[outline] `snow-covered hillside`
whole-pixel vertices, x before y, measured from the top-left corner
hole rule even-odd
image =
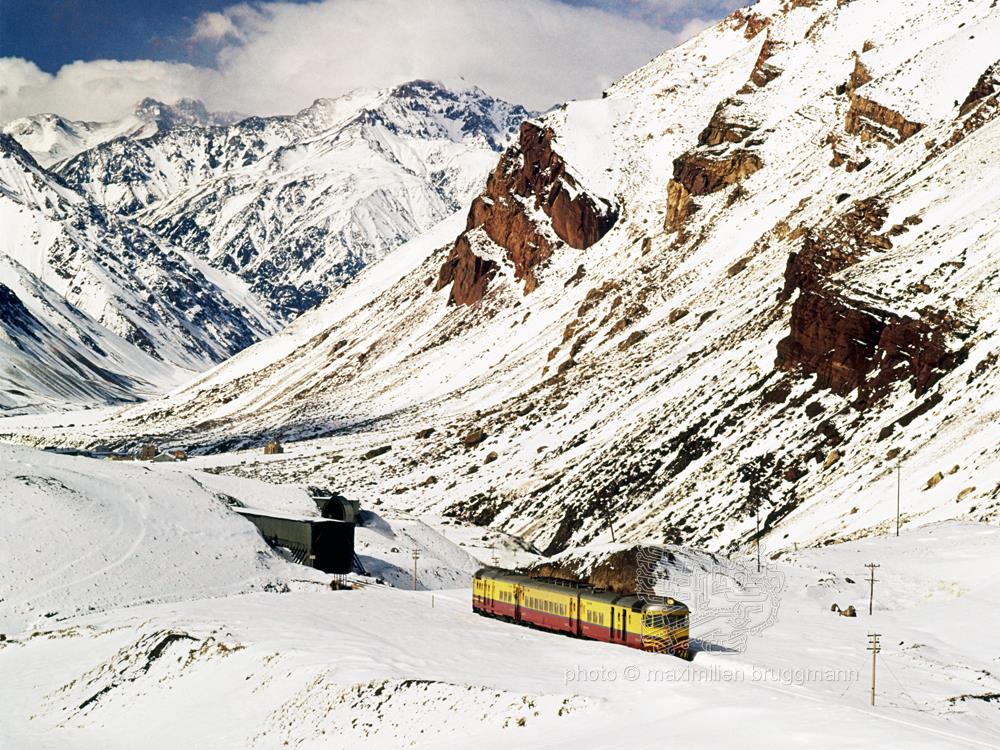
[[[241,118],[236,114],[208,112],[201,101],[182,99],[170,106],[147,97],[137,104],[128,116],[109,122],[95,122],[70,120],[56,114],[48,113],[16,119],[3,125],[2,132],[13,137],[43,166],[47,168],[105,142],[120,138],[144,138],[175,127],[214,126],[225,126]]]
[[[187,474],[158,472],[155,466],[105,462],[0,445],[0,508],[6,519],[0,539],[0,633],[18,632],[65,620],[74,615],[151,602],[177,601],[254,591],[287,589],[290,579],[306,577],[313,571],[288,563],[273,553],[253,526],[229,508],[223,496]]]
[[[876,534],[894,523],[899,480],[904,523],[958,517],[993,520],[1000,509],[1000,464],[994,424],[998,421],[1000,230],[1000,84],[994,59],[998,13],[991,1],[831,0],[785,3],[768,0],[735,15],[620,81],[601,100],[572,103],[523,128],[463,223],[460,214],[400,249],[395,263],[378,266],[276,337],[241,354],[169,399],[150,402],[85,430],[37,430],[25,422],[0,425],[13,440],[130,443],[139,435],[164,435],[205,452],[252,449],[205,459],[233,472],[351,487],[405,509],[445,514],[522,536],[548,554],[593,541],[654,539],[734,549],[753,537],[758,506],[762,531],[772,549]],[[266,461],[253,454],[271,434],[302,442]],[[898,92],[916,84],[936,94],[903,103]]]
[[[321,99],[294,116],[252,117],[226,127],[168,128],[150,137],[124,138],[104,143],[59,166],[59,173],[71,186],[113,211],[132,216],[166,239],[201,256],[216,267],[240,274],[280,315],[290,317],[314,305],[365,267],[467,203],[527,113],[520,107],[494,99],[478,89],[456,92],[429,81],[415,81],[388,90],[358,90],[336,99]]]
[[[0,321],[11,355],[0,364],[0,370],[10,385],[1,398],[5,407],[80,406],[152,395],[181,380],[181,369],[189,374],[200,372],[276,330],[276,323],[264,305],[257,302],[242,280],[174,247],[145,229],[93,205],[40,165],[12,137],[0,134],[0,281],[6,288],[7,303]]]
[[[726,561],[688,549],[691,576],[663,581],[675,593],[683,591],[693,609],[694,662],[527,629],[472,613],[469,587],[415,592],[374,585],[351,591],[331,591],[323,574],[277,559],[250,525],[227,508],[224,496],[274,500],[290,490],[222,476],[210,477],[173,466],[113,464],[0,447],[0,506],[9,522],[0,526],[0,673],[0,746],[14,748],[133,748],[138,736],[147,747],[278,748],[417,748],[597,747],[663,748],[664,736],[684,747],[726,747],[736,734],[747,748],[852,747],[958,748],[1000,746],[995,704],[1000,685],[992,625],[1000,594],[993,570],[1000,561],[1000,530],[986,525],[945,523],[904,530],[901,537],[870,539],[784,555],[764,571],[773,588],[757,590],[744,560]],[[870,707],[869,631],[882,633],[875,708]],[[868,616],[864,564],[880,561],[873,615]],[[406,545],[418,537],[444,555],[448,540],[409,528]],[[831,613],[831,603],[859,610],[855,619]],[[705,608],[703,596],[729,602],[719,610]]]

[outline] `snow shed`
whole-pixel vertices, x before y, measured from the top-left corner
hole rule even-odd
[[[234,507],[235,511],[254,524],[271,547],[283,547],[289,550],[297,562],[314,567],[327,573],[344,574],[351,572],[354,555],[354,523],[345,521],[311,516],[298,516],[267,511]]]

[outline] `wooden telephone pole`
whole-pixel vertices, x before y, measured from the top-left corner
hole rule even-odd
[[[899,461],[896,461],[896,536],[899,536],[899,485],[900,481],[899,476],[900,470]]]
[[[873,707],[875,704],[875,696],[876,684],[875,680],[876,660],[876,655],[880,652],[881,648],[879,641],[881,634],[875,633],[868,634],[869,642],[867,649],[872,652],[872,678],[870,702]]]
[[[869,563],[864,566],[870,570],[870,592],[869,611],[869,615],[872,615],[873,611],[873,599],[874,583],[878,581],[875,578],[875,569],[881,566],[874,563]]]
[[[760,560],[760,530],[759,507],[760,504],[759,499],[755,505],[756,533],[756,565],[757,573],[760,573],[761,569]]]
[[[417,589],[417,562],[419,558],[420,554],[419,550],[415,549],[412,552],[413,566],[412,583],[412,587],[415,592]]]

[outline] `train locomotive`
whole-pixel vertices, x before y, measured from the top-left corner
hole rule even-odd
[[[669,597],[653,602],[634,594],[619,594],[576,582],[547,577],[533,577],[497,567],[484,567],[474,574],[472,600],[473,611],[481,615],[571,636],[619,644],[647,651],[666,653],[690,660],[689,643],[690,612],[686,605]]]

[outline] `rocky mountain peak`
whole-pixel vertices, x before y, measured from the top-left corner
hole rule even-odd
[[[166,104],[155,99],[147,97],[136,104],[132,111],[135,116],[145,122],[154,123],[160,131],[179,127],[216,126],[225,126],[238,121],[242,116],[232,112],[210,112],[202,101],[188,98],[180,98],[172,104]]]

